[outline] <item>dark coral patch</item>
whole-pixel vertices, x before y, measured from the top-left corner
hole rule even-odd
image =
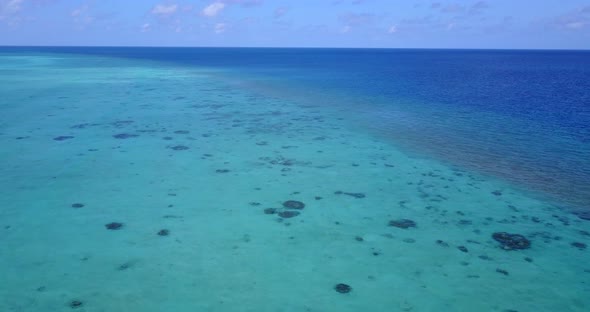
[[[58,141],[62,141],[72,139],[75,137],[73,136],[60,136],[53,138],[53,140]]]
[[[140,135],[135,134],[121,133],[119,134],[113,135],[114,138],[119,139],[124,139],[135,138],[139,136]]]
[[[83,302],[78,300],[72,300],[71,302],[70,300],[69,307],[73,309],[81,308],[83,306]]]
[[[275,208],[266,208],[265,210],[264,208],[264,213],[267,214],[273,214],[277,213],[277,209]]]
[[[288,210],[286,211],[281,211],[278,215],[283,218],[292,218],[298,216],[300,213],[296,211]]]
[[[112,222],[105,225],[105,227],[109,230],[118,230],[122,228],[124,224],[119,222]]]
[[[168,236],[170,233],[171,232],[167,229],[162,229],[156,233],[158,234],[156,235],[163,236]]]
[[[122,271],[126,270],[132,267],[133,265],[133,263],[131,262],[127,262],[122,264],[117,267],[117,270]]]
[[[590,221],[590,211],[580,211],[573,213],[576,215],[581,219]]]
[[[587,245],[585,243],[577,242],[572,242],[571,245],[572,246],[581,250],[583,250],[587,248]]]
[[[507,276],[509,275],[509,272],[503,269],[498,268],[497,267],[496,272]]]
[[[80,203],[75,203],[70,206],[73,208],[81,208],[85,206],[84,204]]]
[[[218,169],[217,168],[216,173],[227,173],[231,171],[228,169]]]
[[[513,250],[526,249],[530,248],[531,242],[527,238],[522,235],[518,234],[512,234],[505,232],[497,232],[492,235],[493,239],[497,241],[501,244],[501,248],[505,250]]]
[[[398,220],[393,220],[389,221],[388,225],[391,226],[400,228],[404,229],[413,228],[417,226],[416,222],[412,220],[406,219],[396,219]]]
[[[135,122],[131,120],[119,120],[121,121],[116,121],[111,123],[112,126],[119,128],[129,125]]]
[[[98,126],[101,124],[95,123],[82,123],[80,124],[74,125],[69,128],[76,129],[85,129],[92,126]]]
[[[189,148],[189,147],[181,145],[178,145],[169,147],[171,149],[177,151],[188,150]]]
[[[178,130],[173,132],[176,134],[189,134],[190,132],[186,130]]]
[[[288,200],[289,201],[285,201],[283,204],[284,207],[290,209],[297,209],[299,210],[304,209],[305,205],[303,202],[292,200]]]
[[[361,199],[359,198],[364,198],[367,196],[363,193],[345,192],[341,191],[337,191],[333,193],[337,195],[347,195],[356,198]]]
[[[351,292],[352,291],[352,287],[349,285],[342,283],[340,283],[336,285],[335,284],[334,288],[338,293],[342,293],[342,294]]]
[[[89,126],[91,125],[88,123],[81,123],[83,124],[79,124],[71,126],[70,128],[75,129],[84,129]]]

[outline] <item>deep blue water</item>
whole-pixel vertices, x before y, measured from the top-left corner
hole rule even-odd
[[[457,166],[475,170],[501,178],[555,200],[558,204],[575,209],[590,209],[590,51],[436,50],[338,49],[253,49],[197,48],[23,48],[2,48],[2,52],[42,52],[87,54],[160,61],[186,66],[201,66],[224,69],[239,74],[239,79],[248,80],[296,93],[304,91],[309,99],[315,94],[324,101],[328,93],[335,99],[332,103],[361,117],[359,125],[407,149]]]

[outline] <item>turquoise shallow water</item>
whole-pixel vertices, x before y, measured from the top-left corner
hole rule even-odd
[[[325,105],[340,99],[330,93],[289,94],[219,67],[183,66],[175,63],[82,54],[5,53],[0,56],[0,131],[2,244],[0,254],[0,311],[267,311],[588,311],[590,304],[588,294],[590,223],[555,204],[502,180],[466,170],[408,150],[365,124],[367,119],[340,105]],[[530,249],[506,250],[492,235],[498,232],[521,234],[531,241]],[[411,219],[416,227],[390,226],[390,220]],[[303,210],[282,207],[290,199],[306,204]],[[351,286],[351,292],[339,293],[334,286],[341,283]],[[406,111],[388,117],[404,120]]]

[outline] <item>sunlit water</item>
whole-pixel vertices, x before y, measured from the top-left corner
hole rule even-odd
[[[588,311],[590,304],[588,294],[590,221],[585,220],[589,200],[590,53],[580,52],[374,50],[230,49],[3,48],[0,52],[0,170],[2,237],[0,256],[0,311],[417,311]],[[531,245],[498,241],[498,232],[523,235]]]

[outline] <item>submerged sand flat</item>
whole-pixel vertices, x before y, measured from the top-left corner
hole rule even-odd
[[[496,180],[449,167],[433,160],[409,155],[354,125],[345,115],[324,106],[299,103],[225,83],[209,70],[85,57],[76,60],[85,66],[65,62],[68,57],[7,57],[0,57],[0,161],[0,215],[2,236],[0,254],[0,311],[469,311],[590,311],[590,251],[586,247],[590,238],[590,223]],[[496,231],[522,235],[532,242],[529,249],[507,250],[491,237]],[[290,200],[301,202],[304,209],[285,208],[283,202]],[[407,228],[393,226],[405,219]]]

